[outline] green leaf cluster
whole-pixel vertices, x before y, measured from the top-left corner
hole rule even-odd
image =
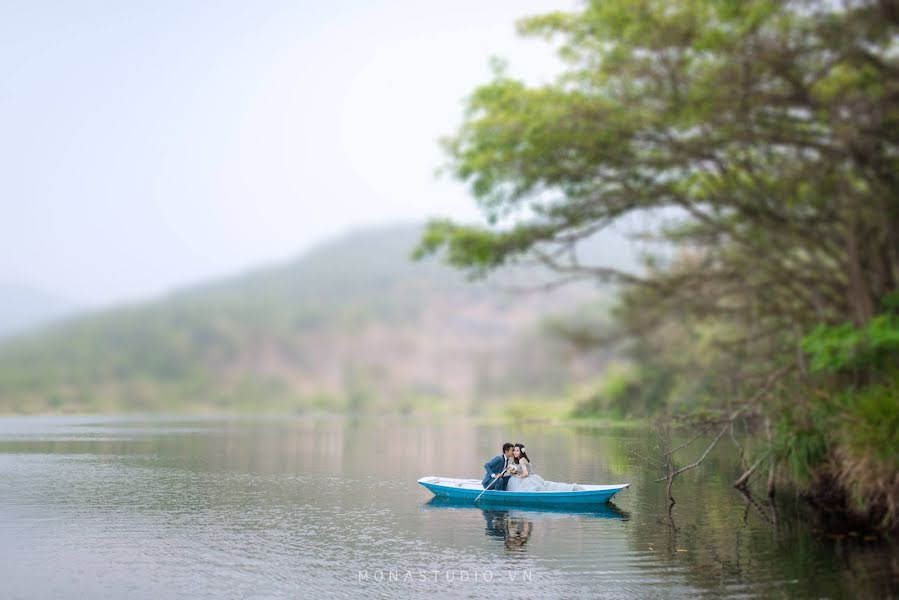
[[[778,455],[798,477],[847,456],[847,466],[881,454],[871,448],[859,458],[852,426],[834,427],[836,422],[866,423],[885,406],[872,398],[893,398],[885,378],[896,368],[899,345],[895,307],[899,281],[899,18],[892,3],[868,0],[846,3],[757,0],[593,0],[570,12],[555,12],[520,21],[519,32],[555,41],[566,68],[555,82],[533,87],[501,72],[470,95],[465,121],[446,142],[452,172],[469,187],[485,218],[484,226],[434,221],[420,243],[418,256],[441,254],[454,265],[479,275],[520,259],[537,259],[568,277],[592,278],[619,284],[618,330],[639,376],[664,373],[665,402],[651,404],[665,411],[698,406],[721,410],[752,398],[773,373],[792,373],[756,400],[752,413],[779,423]],[[653,219],[645,234],[672,249],[670,261],[651,261],[643,271],[628,272],[581,260],[577,250],[597,232],[633,217]],[[584,411],[641,406],[641,382],[612,377],[596,397],[583,403]],[[876,467],[836,469],[846,490],[882,471]],[[899,505],[899,492],[869,503]],[[890,436],[872,435],[884,447],[893,448]],[[869,401],[840,404],[851,393]]]
[[[876,316],[861,327],[848,323],[832,326],[820,324],[813,331],[803,338],[802,349],[811,356],[810,368],[814,371],[832,373],[851,372],[872,369],[879,372],[890,366],[895,366],[899,351],[899,314],[888,313]]]

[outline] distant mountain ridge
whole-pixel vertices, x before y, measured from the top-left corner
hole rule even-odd
[[[179,291],[159,301],[93,313],[0,346],[0,412],[139,410],[195,410],[210,408],[299,412],[319,410],[367,410],[407,412],[443,404],[466,410],[491,397],[556,393],[597,373],[597,357],[577,357],[540,333],[540,318],[564,313],[602,296],[592,285],[567,286],[549,295],[512,293],[491,282],[468,282],[463,275],[435,261],[412,263],[409,258],[422,227],[405,225],[354,232],[315,247],[295,260]],[[540,275],[535,271],[519,271],[513,276],[519,284]]]

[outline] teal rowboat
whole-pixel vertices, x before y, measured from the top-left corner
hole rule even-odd
[[[565,491],[517,492],[484,490],[480,480],[429,476],[418,479],[418,483],[429,490],[437,497],[442,497],[460,501],[465,500],[472,502],[480,495],[479,504],[525,505],[530,506],[582,507],[586,505],[596,505],[605,503],[618,493],[627,488],[631,484],[603,485],[580,484],[581,491]]]
[[[439,496],[433,496],[419,507],[419,511],[438,511],[443,510],[456,511],[476,511],[490,513],[504,513],[513,518],[520,518],[532,521],[560,519],[573,516],[586,518],[611,519],[624,521],[630,519],[630,513],[617,507],[613,501],[605,503],[589,505],[585,504],[553,506],[552,505],[506,506],[491,504],[482,505],[480,500],[476,505],[470,500],[460,500]]]

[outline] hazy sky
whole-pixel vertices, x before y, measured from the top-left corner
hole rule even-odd
[[[444,160],[436,139],[453,131],[461,118],[462,98],[489,76],[488,59],[492,54],[508,58],[512,72],[536,80],[547,80],[557,64],[548,43],[516,38],[513,23],[519,16],[578,6],[574,1],[498,0],[226,1],[155,0],[142,2],[6,0],[0,8],[0,281],[24,283],[63,294],[87,306],[155,296],[182,285],[294,256],[313,243],[353,227],[447,215],[463,219],[477,218],[473,203],[462,185],[433,175]]]

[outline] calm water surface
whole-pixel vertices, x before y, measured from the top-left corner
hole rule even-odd
[[[793,516],[790,501],[775,510],[762,501],[750,502],[730,487],[736,473],[726,449],[677,482],[677,504],[671,518],[665,509],[664,486],[653,482],[656,474],[641,458],[651,441],[649,433],[634,430],[537,425],[486,427],[462,419],[439,422],[404,419],[210,419],[107,417],[17,417],[0,419],[0,598],[154,598],[385,597],[560,597],[657,598],[686,597],[879,598],[895,596],[899,587],[899,558],[889,544],[861,533],[828,534]],[[632,483],[632,487],[600,510],[576,513],[468,508],[438,503],[414,481],[425,474],[480,479],[484,462],[505,440],[525,442],[538,472],[549,480],[588,483]]]

